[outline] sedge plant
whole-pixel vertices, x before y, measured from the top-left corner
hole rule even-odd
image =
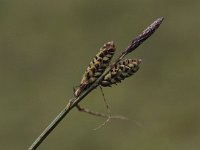
[[[137,36],[133,40],[127,48],[111,63],[111,60],[116,50],[114,43],[112,41],[105,44],[104,45],[89,64],[83,76],[80,84],[77,89],[75,89],[74,93],[74,97],[69,100],[67,105],[64,108],[57,116],[44,130],[28,149],[33,150],[37,149],[39,146],[48,136],[63,119],[75,106],[81,111],[86,112],[93,115],[104,117],[108,117],[108,121],[112,116],[108,116],[103,114],[91,111],[80,106],[79,103],[81,101],[91,92],[99,86],[101,87],[109,87],[115,84],[119,83],[126,78],[127,78],[134,74],[138,71],[140,63],[141,63],[141,59],[123,59],[126,55],[132,52],[138,47],[147,39],[158,29],[164,18],[162,17],[157,19],[145,29],[142,33]],[[123,119],[120,115],[118,118]],[[108,110],[109,110],[108,104],[107,106]]]

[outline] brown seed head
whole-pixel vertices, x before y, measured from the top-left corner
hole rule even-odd
[[[84,74],[83,75],[80,86],[79,87],[76,91],[75,93],[76,97],[78,95],[80,95],[80,93],[86,89],[100,77],[108,66],[109,66],[111,60],[114,54],[116,49],[115,50],[115,46],[113,42],[114,41],[112,41],[104,44],[102,48],[100,48],[100,50],[89,64],[89,65],[86,70]]]
[[[141,63],[141,59],[126,59],[122,61],[121,61],[115,65],[113,69],[111,69],[109,73],[106,75],[101,83],[101,85],[105,87],[110,86],[113,84],[116,84],[120,82],[126,78],[129,77],[135,73],[139,70],[139,64]]]

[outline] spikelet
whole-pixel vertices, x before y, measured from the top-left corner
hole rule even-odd
[[[116,49],[114,44],[112,40],[111,42],[107,42],[100,50],[89,64],[89,65],[86,70],[84,74],[83,75],[80,86],[79,87],[76,91],[75,94],[75,96],[79,96],[81,92],[85,90],[90,85],[96,81],[96,79],[98,79],[109,65],[112,58],[114,54]]]
[[[114,68],[109,71],[107,75],[106,74],[102,82],[101,83],[102,86],[107,87],[113,85],[111,84],[116,84],[120,82],[126,78],[129,77],[138,71],[139,67],[140,62],[141,64],[141,59],[126,59],[122,61],[121,61],[114,66]]]
[[[112,57],[113,57],[115,51],[115,47],[113,42],[109,42],[105,44],[104,45],[96,55],[93,60],[89,63],[89,65],[84,74],[82,78],[81,84],[86,83],[92,83],[99,77],[100,77],[105,70],[108,66]]]

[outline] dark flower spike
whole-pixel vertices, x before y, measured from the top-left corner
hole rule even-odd
[[[135,38],[129,46],[123,51],[121,56],[119,58],[120,60],[126,55],[134,50],[139,46],[154,33],[159,27],[164,19],[164,17],[161,17],[157,19],[150,25],[139,35]]]
[[[140,59],[126,59],[122,61],[121,61],[114,66],[108,73],[109,74],[106,74],[102,82],[101,81],[101,86],[107,87],[111,87],[112,84],[116,84],[136,73],[139,69],[139,64],[140,64],[142,60]]]
[[[85,90],[101,76],[105,70],[110,64],[110,62],[114,54],[116,49],[114,44],[112,40],[111,42],[104,43],[103,47],[100,48],[100,50],[89,64],[89,65],[86,70],[84,74],[83,75],[80,86],[77,89],[75,93],[75,96],[78,96]]]

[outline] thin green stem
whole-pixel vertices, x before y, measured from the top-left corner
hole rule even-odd
[[[70,108],[68,104],[57,116],[48,126],[40,135],[29,148],[28,150],[35,150],[43,141],[51,132],[59,123],[68,113],[70,110]]]

